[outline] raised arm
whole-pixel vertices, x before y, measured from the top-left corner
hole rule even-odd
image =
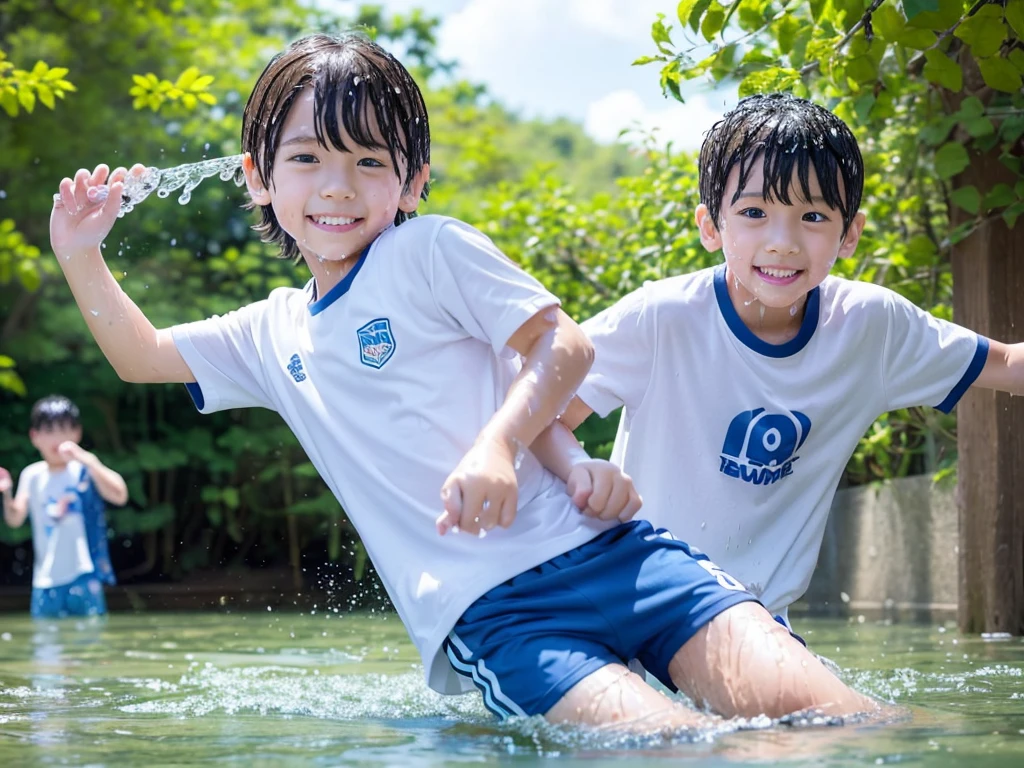
[[[28,509],[28,493],[22,490],[16,497],[12,497],[13,482],[10,473],[4,468],[0,466],[0,496],[2,496],[4,523],[13,528],[20,527],[26,518]]]
[[[977,387],[1007,392],[1016,395],[1024,395],[1024,343],[1008,344],[996,341],[990,341],[986,361],[980,374],[973,384]]]
[[[466,532],[473,533],[499,525],[507,528],[514,520],[517,508],[517,487],[515,473],[515,458],[518,452],[532,445],[537,437],[565,407],[584,378],[593,360],[593,348],[586,336],[566,314],[558,309],[550,308],[538,312],[511,336],[508,345],[524,357],[523,367],[506,394],[505,401],[484,427],[473,446],[442,488],[442,497],[446,511],[438,521],[439,532],[443,534],[456,525]]]
[[[50,226],[51,245],[84,319],[105,356],[122,379],[131,382],[194,382],[194,377],[175,346],[169,329],[157,330],[137,306],[123,291],[104,261],[99,247],[116,222],[126,171],[120,167],[110,174],[107,165],[100,165],[91,173],[84,169],[78,171],[73,179],[63,179],[51,213]],[[131,172],[137,172],[142,166],[134,166]]]
[[[118,506],[124,505],[128,500],[128,492],[126,484],[121,475],[103,464],[101,460],[94,454],[81,448],[78,444],[72,441],[66,441],[60,445],[58,449],[63,458],[67,460],[75,459],[83,465],[93,481],[100,496],[107,501]]]

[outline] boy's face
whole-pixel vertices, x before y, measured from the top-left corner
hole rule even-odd
[[[281,226],[296,242],[307,261],[312,257],[325,261],[336,261],[358,254],[393,222],[398,209],[411,213],[416,209],[428,169],[424,169],[404,190],[400,178],[405,179],[406,169],[402,160],[397,173],[387,149],[370,149],[359,145],[340,127],[343,143],[353,151],[345,152],[319,144],[316,139],[313,90],[308,86],[297,98],[286,119],[273,168],[271,189],[263,189],[250,157],[243,162],[250,193],[259,205],[271,205]]]
[[[58,447],[67,440],[78,444],[81,440],[81,427],[74,427],[66,425],[50,425],[37,429],[29,429],[29,435],[31,443],[40,453],[43,460],[52,465],[62,465],[67,463],[58,451]]]
[[[724,191],[719,227],[715,226],[705,205],[698,206],[697,219],[703,244],[710,251],[722,249],[726,258],[730,287],[736,280],[750,296],[770,308],[781,308],[796,305],[827,276],[836,259],[853,255],[864,225],[864,215],[858,212],[843,238],[843,221],[840,211],[826,206],[822,199],[817,173],[812,172],[808,181],[812,200],[805,200],[798,181],[787,190],[792,206],[777,200],[769,202],[763,198],[763,165],[754,168],[736,203],[731,202],[738,188],[739,168],[732,169]]]

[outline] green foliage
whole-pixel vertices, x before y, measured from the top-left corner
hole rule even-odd
[[[133,76],[134,85],[129,92],[134,98],[133,107],[138,110],[147,108],[156,113],[167,103],[178,102],[186,109],[193,109],[201,102],[208,105],[213,105],[217,103],[216,97],[207,90],[215,78],[211,75],[201,75],[196,67],[189,67],[173,83],[167,80],[161,80],[153,73]]]
[[[37,61],[31,71],[15,68],[14,64],[6,60],[6,54],[0,48],[0,107],[11,117],[17,117],[21,109],[28,113],[33,112],[37,102],[52,110],[55,106],[56,99],[63,99],[66,93],[76,91],[75,86],[64,77],[68,74],[68,69],[59,67],[53,68],[43,61]]]
[[[1024,0],[998,2],[949,0],[825,0],[801,4],[771,0],[735,0],[725,3],[685,0],[678,5],[678,30],[658,19],[659,29],[652,37],[658,52],[639,63],[660,62],[660,79],[667,95],[680,96],[673,84],[700,76],[738,83],[740,95],[777,90],[789,90],[830,107],[856,131],[865,154],[867,181],[863,206],[870,222],[856,258],[836,266],[838,274],[886,284],[939,316],[951,316],[950,248],[983,223],[997,217],[1013,228],[1024,209],[1020,138],[1024,132],[1024,46]],[[955,422],[914,410],[888,414],[866,435],[849,467],[849,476],[857,482],[914,471],[944,469],[956,446],[948,438]],[[968,183],[961,179],[974,157],[994,154],[1017,182]]]
[[[452,79],[450,63],[438,59],[434,42],[437,20],[418,12],[389,16],[370,6],[345,19],[295,1],[137,4],[134,0],[62,3],[62,14],[39,14],[30,0],[14,0],[0,9],[0,46],[19,61],[42,59],[75,73],[74,118],[37,109],[29,119],[0,119],[0,194],[4,223],[0,232],[0,388],[14,375],[8,360],[17,359],[22,380],[15,391],[0,392],[0,462],[15,470],[38,458],[24,436],[32,400],[56,390],[70,396],[82,407],[86,445],[126,477],[133,506],[108,514],[113,532],[145,558],[134,571],[175,577],[192,568],[287,561],[291,544],[363,574],[366,557],[346,516],[277,414],[251,409],[201,417],[181,386],[142,386],[121,382],[100,354],[53,260],[45,258],[51,195],[62,177],[98,163],[168,166],[238,151],[241,111],[253,83],[271,55],[308,30],[338,31],[361,25],[387,46],[402,50],[424,89],[431,116],[433,190],[426,210],[460,216],[484,226],[506,199],[550,188],[551,200],[568,199],[571,184],[597,202],[616,191],[615,178],[642,169],[644,161],[623,147],[597,146],[575,123],[526,121],[494,102],[482,87]],[[117,224],[103,251],[114,275],[158,328],[222,313],[266,296],[275,287],[301,285],[309,278],[306,269],[280,260],[249,231],[254,220],[241,189],[212,180],[197,187],[187,208],[152,196]],[[583,257],[588,274],[597,271],[602,250],[617,242],[615,229],[607,223]],[[599,302],[611,302],[619,285],[612,270],[593,279],[605,287]],[[518,254],[529,237],[525,225],[501,240]],[[544,211],[551,236],[568,249],[572,240],[557,233],[558,218]],[[13,531],[0,524],[0,542],[24,541],[28,527]],[[564,292],[563,266],[552,263],[549,272],[555,291]],[[584,290],[575,289],[580,313],[596,305]],[[585,216],[600,221],[600,205],[587,202]],[[526,219],[526,204],[513,215]]]

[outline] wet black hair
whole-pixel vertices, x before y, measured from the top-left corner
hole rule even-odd
[[[817,176],[825,205],[841,211],[844,238],[860,206],[864,180],[863,159],[856,139],[847,125],[830,111],[807,100],[785,93],[772,93],[745,97],[709,131],[702,144],[699,159],[699,183],[700,201],[708,207],[713,222],[718,228],[727,180],[734,166],[739,166],[739,185],[730,205],[737,201],[758,162],[763,160],[764,180],[762,193],[765,200],[777,199],[790,206],[789,187],[797,183],[804,198],[810,200],[809,177],[812,167]],[[842,191],[839,184],[840,176],[843,182]]]
[[[351,151],[342,141],[340,127],[361,147],[387,150],[404,189],[430,160],[430,140],[427,110],[420,89],[404,66],[385,49],[358,33],[336,36],[317,34],[302,37],[272,59],[258,79],[243,112],[241,151],[250,153],[263,186],[269,188],[285,120],[298,95],[310,84],[313,88],[316,138],[321,145],[343,151]],[[261,222],[255,228],[265,242],[278,243],[284,258],[298,258],[300,254],[294,239],[282,229],[270,205],[261,206]],[[394,223],[398,225],[414,215],[398,210]],[[402,180],[398,160],[400,155],[406,164],[406,177]],[[374,134],[375,125],[384,142],[383,146]],[[425,184],[420,198],[426,199],[429,190]]]
[[[30,413],[30,427],[34,430],[46,429],[55,427],[73,428],[80,427],[80,412],[77,406],[67,397],[60,395],[50,395],[37,401],[33,406]]]

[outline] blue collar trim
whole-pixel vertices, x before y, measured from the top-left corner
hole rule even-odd
[[[783,358],[794,355],[802,350],[811,339],[818,325],[820,302],[820,289],[818,285],[808,293],[803,320],[798,334],[788,342],[779,345],[771,344],[757,337],[744,323],[737,312],[729,296],[726,280],[726,264],[720,264],[714,271],[714,285],[716,297],[720,310],[728,326],[737,339],[750,349],[766,357]]]
[[[361,269],[373,244],[377,240],[374,240],[364,248],[357,262],[343,279],[323,296],[313,301],[309,306],[310,314],[314,316],[324,311],[348,291],[357,275]]]

